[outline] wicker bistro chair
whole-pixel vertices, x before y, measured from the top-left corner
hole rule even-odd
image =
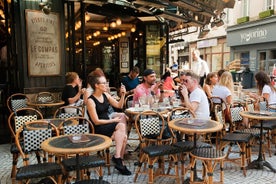
[[[51,137],[53,132],[58,136],[58,131],[55,126],[47,122],[43,122],[48,124],[49,126],[48,128],[44,129],[28,130],[26,127],[28,126],[21,126],[16,133],[15,142],[17,146],[22,157],[24,166],[19,168],[16,174],[16,179],[22,184],[24,180],[27,183],[29,183],[31,179],[37,178],[48,177],[55,182],[61,183],[62,177],[62,167],[58,163],[50,162],[46,162],[40,163],[42,162],[35,163],[30,164],[29,159],[29,155],[34,152],[38,152],[42,150],[40,146],[43,141]],[[21,144],[21,140],[23,140],[23,145]]]
[[[37,94],[35,98],[35,101],[38,102],[42,103],[51,102],[55,101],[55,99],[54,95],[50,92],[41,92]]]
[[[25,125],[26,122],[29,122],[34,121],[39,119],[43,119],[43,116],[40,111],[37,110],[33,108],[20,108],[22,109],[18,109],[11,113],[8,118],[8,126],[11,133],[12,139],[12,141],[10,151],[13,156],[13,160],[11,173],[11,177],[14,178],[15,178],[16,173],[17,169],[17,164],[19,155],[19,151],[17,147],[14,142],[15,136],[16,138],[16,133],[19,129],[21,126]]]
[[[63,107],[59,107],[55,112],[53,117],[55,118],[59,118],[64,119],[74,117],[84,117],[84,111],[81,107],[75,106],[61,106]]]
[[[77,134],[94,133],[94,128],[92,122],[86,118],[82,117],[72,117],[68,119],[67,119],[60,125],[59,130],[61,130],[62,134],[66,135],[71,134]],[[80,170],[85,171],[86,169],[86,176],[89,178],[90,175],[89,168],[99,168],[95,170],[99,174],[99,179],[102,180],[103,174],[102,166],[105,166],[106,164],[105,160],[101,158],[96,155],[80,155],[79,158],[79,165],[78,165]],[[74,156],[72,157],[66,156],[61,162],[67,174],[66,175],[68,176],[70,171],[75,171],[77,170],[77,166],[76,157]],[[68,121],[77,121],[79,125],[66,125]],[[84,178],[84,172],[82,172],[81,177],[82,181]]]
[[[215,120],[216,119],[215,114],[215,106],[218,105],[222,106],[224,110],[226,107],[226,103],[222,98],[215,96],[213,96],[209,98],[210,108],[210,113],[211,119]]]
[[[227,155],[225,159],[225,161],[230,161],[241,166],[241,168],[243,171],[244,176],[246,176],[246,160],[248,164],[251,160],[251,142],[252,134],[238,133],[231,132],[229,133],[224,130],[224,132],[221,132],[219,139],[219,149],[222,150],[227,146],[229,146],[228,150],[227,151]],[[215,110],[216,114],[216,120],[222,123],[223,124],[225,124],[224,115],[223,116],[224,111],[220,109]],[[239,156],[240,157],[231,158],[228,156],[232,153],[237,153],[232,151],[233,150],[232,148],[234,144],[238,145],[239,151],[238,150]],[[219,107],[218,105],[217,108]]]
[[[245,110],[244,106],[240,103],[235,103],[231,105],[229,109],[230,113],[230,132],[232,132],[238,129],[239,129],[243,128],[242,121],[243,121],[243,117],[240,114],[240,112]]]
[[[179,132],[174,132],[177,141],[174,144],[173,142],[173,146],[175,146],[181,150],[180,156],[181,166],[181,178],[183,182],[186,173],[190,167],[190,163],[189,165],[185,167],[185,160],[187,160],[187,157],[189,154],[194,148],[194,144],[193,140],[187,140],[187,136],[185,140],[183,140],[183,133]],[[168,115],[167,120],[168,122],[175,119],[191,118],[195,118],[195,114],[187,108],[183,107],[176,107],[178,108],[173,108]],[[212,146],[206,143],[197,141],[197,146],[200,147],[212,147]]]
[[[200,147],[202,148],[197,148],[193,150],[190,154],[191,158],[191,172],[190,183],[193,183],[195,179],[194,176],[195,169],[194,169],[196,162],[196,160],[201,160],[203,164],[203,183],[207,183],[212,184],[213,182],[213,173],[218,163],[219,165],[220,163],[220,181],[218,182],[223,183],[224,181],[224,159],[226,158],[226,154],[221,151],[211,147]]]
[[[137,140],[136,138],[134,139],[135,138],[130,138],[129,136],[132,128],[133,128],[135,120],[135,115],[131,114],[128,114],[129,117],[128,122],[127,133],[129,141],[130,140]],[[133,106],[134,105],[133,101],[133,97],[134,95],[132,94],[130,95],[129,95],[125,98],[124,105],[124,110]]]
[[[153,183],[155,177],[160,176],[174,177],[178,184],[179,183],[178,164],[178,159],[177,154],[182,150],[170,144],[173,142],[173,137],[167,138],[161,138],[165,128],[165,121],[163,117],[160,113],[153,111],[145,111],[137,115],[135,121],[135,125],[137,133],[139,137],[140,143],[140,156],[138,166],[135,173],[134,182],[136,182],[139,174],[148,174],[148,183]],[[165,155],[169,157],[169,167],[166,174],[165,172],[164,159]],[[154,164],[158,161],[158,165],[159,167],[155,173],[153,168]],[[170,169],[172,166],[172,161],[174,164],[174,174],[170,174]],[[141,169],[144,163],[144,169]],[[147,170],[146,168],[147,164],[148,166]],[[172,135],[174,133],[171,131]]]
[[[11,113],[18,109],[28,107],[27,103],[30,99],[29,98],[26,94],[20,93],[15,93],[8,97],[7,102],[7,106],[10,113]]]

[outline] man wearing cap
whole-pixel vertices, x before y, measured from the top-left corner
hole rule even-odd
[[[162,98],[160,94],[160,93],[163,94],[163,87],[161,82],[157,82],[156,84],[156,74],[154,70],[150,69],[146,69],[143,73],[143,82],[137,86],[134,90],[134,92],[133,101],[136,102],[138,101],[140,97],[146,95],[146,96],[153,95],[160,96],[160,98]]]

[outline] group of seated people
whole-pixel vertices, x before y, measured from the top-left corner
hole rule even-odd
[[[88,118],[92,121],[95,127],[95,133],[102,134],[110,137],[115,141],[116,151],[111,160],[115,163],[115,167],[122,175],[131,175],[131,173],[123,163],[124,156],[127,143],[127,125],[128,117],[122,112],[115,113],[110,116],[107,109],[111,106],[119,109],[123,108],[125,96],[133,94],[133,101],[137,101],[142,95],[151,95],[158,96],[161,102],[168,95],[175,95],[165,93],[166,90],[178,91],[182,101],[182,105],[193,111],[197,118],[209,119],[210,115],[208,97],[215,96],[219,97],[226,102],[228,108],[233,102],[233,89],[234,85],[231,73],[227,71],[221,70],[217,72],[212,72],[208,74],[203,87],[199,86],[199,77],[191,71],[179,72],[177,83],[172,78],[169,71],[163,76],[161,81],[157,81],[155,70],[149,69],[144,70],[142,74],[143,78],[141,84],[138,79],[139,73],[139,68],[134,67],[127,76],[121,80],[122,84],[119,89],[120,100],[116,100],[108,93],[107,78],[102,70],[98,68],[91,72],[87,78],[87,88],[82,88],[82,83],[77,73],[69,71],[66,75],[66,85],[62,94],[62,98],[65,102],[65,105],[75,105],[81,102],[86,105],[87,113]],[[262,96],[268,101],[268,104],[276,103],[276,90],[271,84],[270,79],[265,72],[261,71],[255,74],[258,92],[258,94],[250,93],[249,96],[256,99]]]

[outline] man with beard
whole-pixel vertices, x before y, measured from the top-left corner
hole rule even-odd
[[[164,92],[163,89],[162,82],[156,82],[156,74],[154,70],[150,69],[146,69],[143,73],[143,82],[137,86],[134,90],[134,95],[133,100],[134,102],[138,102],[140,97],[145,96],[152,96],[150,95],[159,96],[160,98],[161,101]]]

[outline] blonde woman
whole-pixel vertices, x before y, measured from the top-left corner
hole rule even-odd
[[[232,96],[234,89],[234,85],[231,73],[227,71],[225,71],[221,76],[219,81],[218,84],[219,85],[215,85],[212,91],[212,96],[220,97],[222,99],[226,102],[227,106],[228,107],[224,107],[225,116],[225,120],[228,121],[230,120],[230,114],[229,109],[232,103]]]
[[[234,85],[231,73],[227,71],[222,74],[220,79],[218,83],[218,85],[215,85],[212,91],[212,96],[217,96],[223,99],[227,104],[227,105],[231,105],[232,103],[232,96],[234,89]]]
[[[205,85],[204,83],[203,89],[209,99],[212,95],[212,91],[214,87],[217,83],[218,81],[218,77],[216,72],[212,72],[208,74],[205,80]]]

